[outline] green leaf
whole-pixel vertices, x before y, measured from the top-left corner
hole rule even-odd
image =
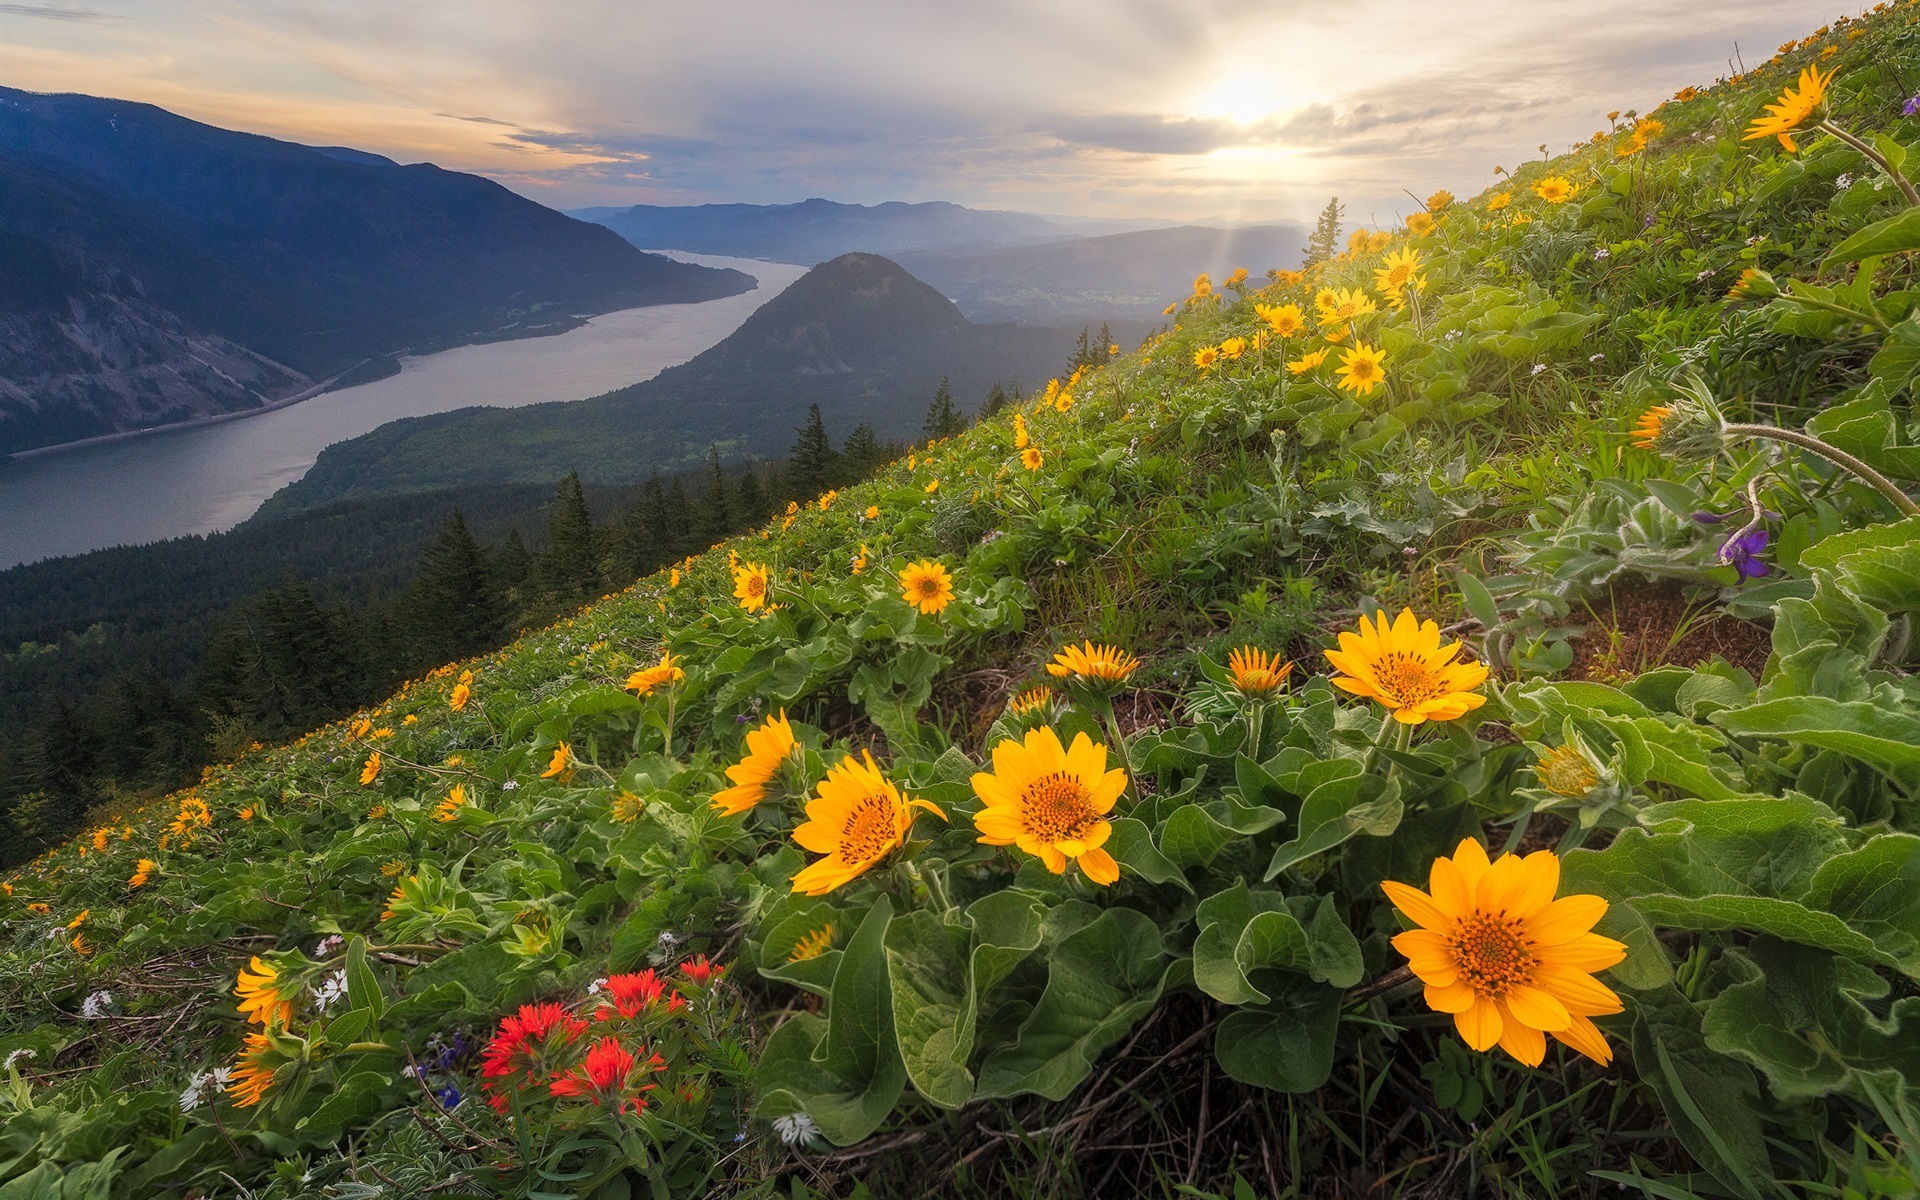
[[[1215,1036],[1215,1056],[1229,1076],[1243,1083],[1285,1092],[1309,1092],[1323,1085],[1330,1075],[1342,994],[1339,989],[1297,977],[1268,1004],[1238,1010],[1224,1017]]]
[[[1380,837],[1391,834],[1398,825],[1403,812],[1398,782],[1386,784],[1377,776],[1349,775],[1332,779],[1313,788],[1301,805],[1297,836],[1276,848],[1263,879],[1269,882],[1290,866],[1338,845],[1361,832]]]
[[[978,1096],[999,1097],[1035,1093],[1056,1101],[1063,1098],[1091,1072],[1093,1062],[1157,1002],[1165,979],[1165,958],[1159,926],[1152,918],[1129,908],[1104,909],[1095,920],[1059,941],[1049,957],[1047,986],[1012,1043],[993,1050],[980,1067]]]
[[[354,935],[348,938],[346,950],[346,979],[351,1010],[368,1012],[370,1022],[377,1023],[384,1010],[385,1002],[376,977],[368,964],[365,937]]]
[[[1822,265],[1823,269],[1837,263],[1853,262],[1872,257],[1878,257],[1920,249],[1920,209],[1907,208],[1895,216],[1873,223],[1846,238],[1828,254]]]
[[[1249,888],[1242,882],[1203,901],[1195,912],[1200,931],[1193,947],[1194,984],[1216,999],[1229,1004],[1267,1003],[1271,998],[1253,979],[1254,973],[1277,969],[1295,972],[1342,989],[1358,984],[1364,969],[1359,943],[1339,916],[1331,897],[1285,897],[1275,890]]]
[[[1121,866],[1123,880],[1129,873],[1155,884],[1173,884],[1191,893],[1192,889],[1180,867],[1154,846],[1151,833],[1146,825],[1136,818],[1126,817],[1112,820],[1112,833],[1104,847]]]
[[[965,1065],[973,1047],[977,1009],[966,953],[969,932],[959,922],[930,911],[918,911],[896,918],[887,929],[885,951],[895,1036],[908,1079],[923,1097],[945,1108],[959,1108],[972,1094],[973,1080]]]
[[[1676,990],[1670,987],[1639,993],[1634,1006],[1633,1060],[1643,1081],[1652,1087],[1687,1152],[1722,1182],[1744,1196],[1786,1196],[1773,1177],[1758,1113],[1759,1087],[1750,1068],[1710,1049],[1701,1034],[1699,1012]]]
[[[869,1135],[886,1119],[903,1091],[908,1077],[895,1038],[884,942],[893,911],[885,895],[878,899],[841,955],[825,1018],[799,1013],[774,1031],[761,1055],[762,1108],[773,1114],[805,1112],[835,1145],[852,1145]]]
[[[1910,795],[1920,793],[1920,717],[1863,700],[1845,702],[1822,696],[1797,696],[1763,702],[1749,707],[1714,712],[1709,719],[1736,736],[1765,737],[1838,751],[1875,767]]]

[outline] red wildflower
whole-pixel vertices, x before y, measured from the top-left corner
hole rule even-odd
[[[549,1086],[551,1095],[585,1097],[597,1105],[637,1113],[646,1107],[647,1102],[641,1094],[654,1088],[655,1084],[638,1082],[646,1075],[663,1070],[666,1064],[657,1053],[641,1060],[622,1046],[617,1036],[600,1037],[589,1049],[582,1065],[554,1079]]]
[[[523,1082],[536,1084],[556,1068],[555,1057],[578,1038],[589,1027],[559,1003],[546,1002],[521,1006],[517,1014],[506,1015],[482,1055],[482,1077],[493,1107],[504,1114],[510,1106],[510,1091]]]
[[[704,985],[721,976],[726,968],[722,965],[712,964],[704,954],[694,960],[682,965],[681,970],[688,979],[697,984]]]
[[[664,992],[664,985],[652,968],[640,972],[610,976],[606,981],[605,990],[612,1003],[610,1008],[604,1000],[596,1013],[597,1019],[604,1021],[615,1017],[632,1018],[660,1000]]]

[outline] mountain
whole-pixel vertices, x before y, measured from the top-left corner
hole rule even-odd
[[[716,204],[693,206],[636,206],[571,210],[570,215],[606,226],[641,249],[670,249],[758,258],[810,265],[853,251],[890,255],[910,249],[925,250],[1029,243],[1075,236],[1075,230],[1055,220],[1023,213],[972,209],[946,202],[911,203],[889,202],[871,206],[838,203],[816,198],[789,205]]]
[[[546,482],[574,468],[590,483],[618,483],[697,463],[713,443],[725,454],[784,455],[810,404],[818,403],[837,437],[861,421],[871,422],[881,437],[918,436],[927,405],[944,377],[961,406],[977,405],[994,383],[1031,387],[1063,368],[1078,330],[969,323],[952,302],[884,257],[850,253],[815,268],[753,314],[736,332],[697,357],[650,380],[594,399],[508,409],[476,408],[395,422],[325,450],[308,474],[270,499],[252,519],[265,522],[343,499],[484,483]]]
[[[1234,269],[1245,266],[1257,277],[1270,268],[1297,265],[1304,249],[1307,231],[1294,225],[1277,224],[1232,228],[1186,226],[1117,233],[1030,246],[964,251],[923,249],[899,255],[901,265],[954,300],[969,319],[980,321],[1073,322],[1121,317],[1156,318],[1169,300],[1188,295],[1195,272],[1206,271],[1218,282]]]
[[[476,340],[560,330],[593,313],[647,304],[694,302],[751,289],[752,277],[645,255],[605,228],[568,217],[477,177],[342,148],[314,148],[201,124],[149,105],[77,95],[48,95],[0,87],[0,453],[255,407],[292,396],[365,361]]]

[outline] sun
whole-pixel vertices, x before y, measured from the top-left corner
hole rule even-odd
[[[1297,106],[1293,97],[1280,87],[1280,81],[1272,73],[1229,76],[1216,83],[1191,106],[1191,111],[1197,116],[1228,121],[1239,126],[1251,126],[1273,120]]]

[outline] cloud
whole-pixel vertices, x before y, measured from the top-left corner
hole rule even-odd
[[[106,13],[95,10],[79,9],[62,6],[13,4],[0,4],[0,15],[21,17],[66,22],[119,22],[125,19],[122,15]]]
[[[92,11],[55,5],[0,6],[49,18],[13,29],[0,48],[0,71],[19,86],[96,91],[159,103],[203,120],[484,173],[554,204],[786,202],[817,194],[850,201],[949,199],[978,206],[1089,214],[1311,218],[1330,192],[1385,214],[1442,185],[1465,195],[1536,145],[1583,141],[1610,108],[1648,108],[1680,87],[1726,74],[1737,43],[1748,66],[1809,24],[1803,0],[1558,0],[1482,0],[1471,12],[1418,0],[1345,0],[1339,7],[1293,0],[972,0],[935,6],[864,0],[801,6],[786,0],[732,0],[727,9],[608,0],[410,0],[276,0],[144,0],[135,22],[56,15]]]

